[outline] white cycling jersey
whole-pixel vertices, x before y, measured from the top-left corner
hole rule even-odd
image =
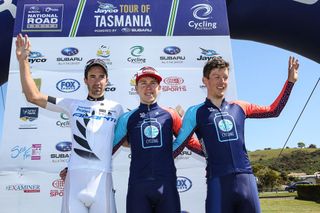
[[[68,168],[69,170],[80,169],[93,169],[108,172],[112,171],[111,164],[114,133],[114,129],[119,116],[123,113],[123,109],[119,103],[101,98],[98,100],[90,100],[90,97],[86,100],[80,100],[64,98],[55,98],[49,96],[46,108],[51,111],[64,112],[69,116],[71,130],[72,144],[72,148],[71,155],[69,159]]]

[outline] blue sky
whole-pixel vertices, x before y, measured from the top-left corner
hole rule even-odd
[[[320,68],[319,64],[315,62],[291,52],[272,46],[254,42],[233,40],[232,46],[238,95],[239,99],[262,105],[270,105],[279,93],[287,76],[288,57],[291,55],[298,57],[300,63],[299,74],[299,78],[294,87],[286,107],[278,118],[266,119],[247,119],[245,132],[247,149],[253,151],[257,149],[272,148],[282,148],[303,108],[320,75]],[[320,84],[315,90],[298,123],[287,143],[288,147],[297,147],[297,142],[303,142],[307,145],[314,144],[320,147],[320,143],[318,135],[319,128],[318,121],[320,118],[319,108],[320,100]]]
[[[299,58],[300,66],[299,80],[294,87],[289,100],[281,115],[277,118],[267,119],[247,119],[245,131],[246,145],[247,149],[251,151],[267,148],[282,148],[305,104],[320,75],[320,67],[318,63],[291,52],[272,46],[250,41],[231,40],[237,88],[238,99],[261,105],[270,105],[280,92],[287,77],[288,57],[291,55]],[[286,145],[290,147],[297,147],[297,142],[303,142],[308,146],[313,143],[320,149],[320,141],[318,135],[319,127],[318,122],[320,119],[320,112],[319,108],[320,102],[320,84],[316,89],[290,138]],[[0,138],[2,138],[3,115],[4,105],[2,102],[6,85],[0,91]]]

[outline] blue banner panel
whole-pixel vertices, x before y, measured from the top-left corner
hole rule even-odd
[[[170,1],[158,1],[144,0],[139,2],[132,0],[125,0],[120,2],[115,0],[109,1],[104,0],[98,1],[91,1],[81,0],[77,2],[48,0],[44,3],[34,0],[28,0],[19,2],[17,15],[14,35],[21,32],[27,32],[31,37],[65,37],[98,36],[196,36],[219,35],[229,35],[227,15],[220,11],[226,11],[226,4],[222,1],[198,1],[200,2],[174,0]]]

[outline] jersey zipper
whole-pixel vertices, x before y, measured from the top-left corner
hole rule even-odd
[[[235,164],[236,166],[235,161],[233,155],[233,151],[231,143],[229,139],[230,138],[228,135],[228,143],[230,151],[230,153],[232,161],[233,168],[234,172],[236,172],[236,168]],[[223,120],[224,120],[224,117],[222,112],[224,111],[220,109],[222,108],[218,108],[219,111]],[[225,122],[222,123],[225,125]]]
[[[153,149],[150,149],[151,153],[151,165],[152,163],[151,168],[151,177],[154,178],[154,154]],[[148,114],[149,122],[150,129],[152,132],[151,123],[151,117],[150,113],[151,115],[151,110],[150,105],[147,105]]]

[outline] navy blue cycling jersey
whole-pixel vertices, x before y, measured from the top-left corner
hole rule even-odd
[[[244,123],[246,118],[260,118],[277,117],[284,107],[288,99],[292,89],[293,83],[287,81],[284,86],[280,94],[271,106],[260,106],[241,101],[227,102],[224,99],[220,108],[217,107],[207,98],[204,103],[190,107],[187,111],[184,117],[182,127],[177,138],[174,142],[174,150],[181,150],[188,137],[195,132],[201,142],[204,154],[207,160],[207,178],[223,176],[224,175],[234,173],[252,173],[252,169],[249,160],[245,145],[244,136]]]
[[[125,139],[129,142],[131,149],[131,158],[129,183],[131,183],[148,180],[163,180],[176,181],[176,169],[174,164],[173,149],[173,135],[177,135],[182,122],[177,112],[172,109],[160,107],[157,103],[150,105],[142,104],[137,108],[124,114],[120,117],[116,126],[114,142],[114,150],[118,150],[117,149]]]

